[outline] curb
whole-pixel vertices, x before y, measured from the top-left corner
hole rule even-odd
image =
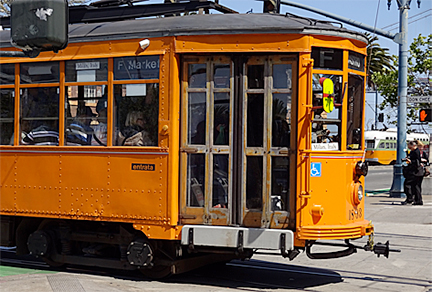
[[[389,188],[387,189],[382,189],[370,191],[365,191],[365,195],[368,196],[380,195],[386,193],[387,193],[391,190]]]

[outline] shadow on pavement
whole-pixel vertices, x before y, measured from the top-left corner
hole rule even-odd
[[[200,285],[212,285],[210,286],[238,289],[238,288],[249,289],[279,289],[283,288],[298,289],[302,289],[319,286],[342,282],[343,280],[340,274],[328,269],[324,269],[283,264],[254,260],[244,262],[240,261],[233,261],[224,265],[221,264],[204,267],[188,273],[171,277],[167,281],[171,283],[184,283]]]

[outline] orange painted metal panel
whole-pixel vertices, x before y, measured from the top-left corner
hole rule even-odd
[[[310,51],[309,42],[309,36],[297,34],[288,34],[284,35],[280,34],[254,34],[250,35],[230,35],[188,36],[180,36],[176,38],[175,45],[176,53],[216,52],[220,53],[229,52],[298,52]]]

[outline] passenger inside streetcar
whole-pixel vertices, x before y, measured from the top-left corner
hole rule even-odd
[[[93,130],[90,126],[92,120],[95,115],[89,106],[86,106],[78,108],[77,114],[75,118],[70,125],[66,128],[66,135],[67,145],[74,146],[91,145],[92,142]]]
[[[143,112],[133,111],[128,113],[125,124],[125,127],[120,132],[118,136],[118,145],[125,146],[152,146],[156,144],[151,140],[148,132],[144,130],[145,124],[146,126],[146,122]]]

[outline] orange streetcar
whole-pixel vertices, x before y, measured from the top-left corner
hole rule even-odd
[[[57,53],[43,52],[36,58],[2,58],[0,62],[1,96],[0,139],[1,245],[16,246],[17,253],[38,255],[51,265],[74,264],[125,269],[140,269],[148,276],[161,277],[186,271],[211,262],[250,258],[257,250],[275,250],[292,260],[303,249],[310,258],[325,258],[349,255],[358,249],[349,240],[372,235],[375,228],[364,217],[364,176],[368,173],[364,159],[364,134],[365,60],[367,40],[364,35],[326,22],[290,15],[268,14],[237,14],[214,3],[189,2],[197,9],[210,4],[226,14],[202,14],[136,19],[78,23],[69,25],[69,45]],[[313,253],[311,247],[317,244],[330,244],[344,250],[328,253]],[[10,46],[10,30],[0,31],[0,49],[4,51],[16,50]],[[389,245],[375,245],[370,241],[364,249],[388,256]],[[327,240],[344,240],[338,244]]]

